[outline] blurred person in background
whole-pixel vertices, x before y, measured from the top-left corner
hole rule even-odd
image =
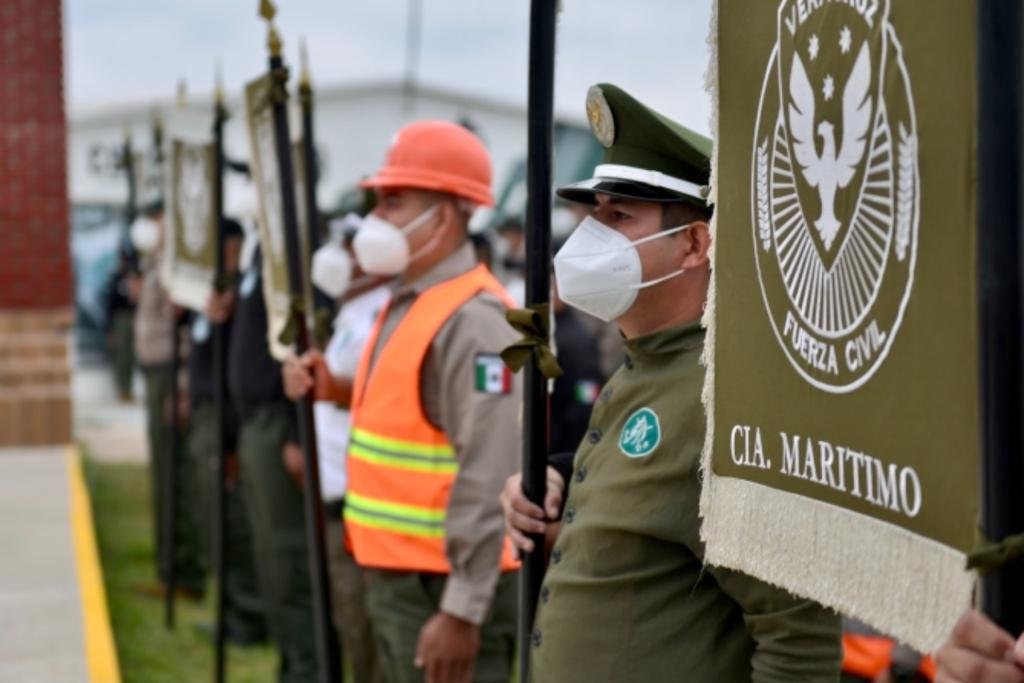
[[[170,406],[171,383],[177,380],[184,389],[184,378],[172,376],[172,334],[181,332],[177,324],[182,312],[172,304],[159,279],[159,258],[163,237],[163,204],[159,201],[146,206],[131,227],[132,242],[142,255],[142,277],[134,323],[134,344],[137,361],[143,373],[146,393],[147,433],[149,445],[155,544],[159,585],[140,586],[140,591],[155,597],[162,597],[170,562],[174,562],[177,592],[182,596],[196,601],[202,597],[205,585],[198,501],[195,497],[197,474],[190,458],[185,457],[185,424],[180,406]],[[173,559],[164,538],[166,483],[171,466],[170,436],[172,419],[177,419],[182,437],[178,441],[179,448],[173,459],[176,467],[175,539],[173,545]],[[179,347],[186,350],[187,342]]]
[[[226,288],[223,295],[212,293],[205,314],[192,313],[189,326],[191,342],[188,363],[190,411],[189,454],[199,474],[198,492],[202,500],[204,543],[207,557],[213,557],[214,503],[219,454],[216,449],[218,441],[212,332],[214,324],[224,323],[225,349],[230,343],[232,308],[239,269],[239,255],[244,234],[241,224],[226,217],[221,225],[224,234],[223,259]],[[225,637],[228,643],[245,646],[266,642],[267,636],[262,599],[257,585],[251,532],[243,490],[240,485],[237,450],[238,420],[227,383],[227,363],[222,366],[226,396],[223,450],[226,458],[226,490],[224,504],[226,581],[224,586],[225,612]],[[210,624],[200,624],[199,628],[212,636]]]
[[[233,310],[228,357],[229,390],[240,421],[238,440],[239,473],[251,530],[259,591],[262,596],[270,635],[280,654],[278,677],[279,683],[303,683],[316,681],[317,668],[312,611],[312,598],[302,493],[303,454],[297,443],[297,419],[295,407],[284,394],[280,363],[271,356],[267,337],[268,319],[262,284],[262,255],[258,248],[240,280],[236,296],[220,304]]]
[[[116,265],[107,287],[106,306],[106,324],[108,345],[112,355],[112,366],[114,383],[119,399],[123,402],[131,402],[133,398],[133,389],[132,385],[135,367],[135,359],[133,333],[135,308],[139,293],[141,282],[138,272],[137,257],[130,241],[124,241],[118,250]]]

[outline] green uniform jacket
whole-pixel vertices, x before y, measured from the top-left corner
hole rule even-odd
[[[705,417],[700,397],[705,373],[699,362],[704,336],[698,325],[688,325],[627,341],[627,360],[603,390],[593,412],[589,429],[575,456],[574,471],[560,534],[552,551],[531,640],[531,680],[535,683],[586,683],[737,682],[809,683],[838,680],[841,656],[839,615],[740,573],[704,565],[698,509],[700,456],[704,441]]]

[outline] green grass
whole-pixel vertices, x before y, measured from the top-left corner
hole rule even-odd
[[[212,589],[203,605],[178,600],[176,612],[176,626],[172,631],[165,628],[162,601],[136,593],[136,586],[156,581],[147,466],[140,464],[112,464],[86,459],[84,464],[87,484],[91,496],[100,556],[119,662],[124,683],[200,683],[213,680],[213,650],[211,644],[194,626],[201,622],[212,623]],[[277,658],[273,650],[267,647],[241,649],[228,647],[227,680],[233,683],[271,683],[275,677]]]

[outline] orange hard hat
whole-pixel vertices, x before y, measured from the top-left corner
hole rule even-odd
[[[361,182],[362,188],[411,188],[441,191],[465,198],[484,206],[494,206],[494,201],[491,189],[491,165],[489,153],[480,139],[464,127],[447,121],[427,120],[410,124],[397,131],[383,165],[376,175]]]

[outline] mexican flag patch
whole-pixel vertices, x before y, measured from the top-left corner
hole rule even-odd
[[[510,393],[512,384],[512,374],[499,355],[493,354],[477,354],[475,361],[475,389],[480,392],[499,395]]]
[[[574,391],[575,399],[580,403],[584,405],[593,405],[597,399],[600,392],[600,387],[597,382],[589,380],[580,380],[575,384]]]

